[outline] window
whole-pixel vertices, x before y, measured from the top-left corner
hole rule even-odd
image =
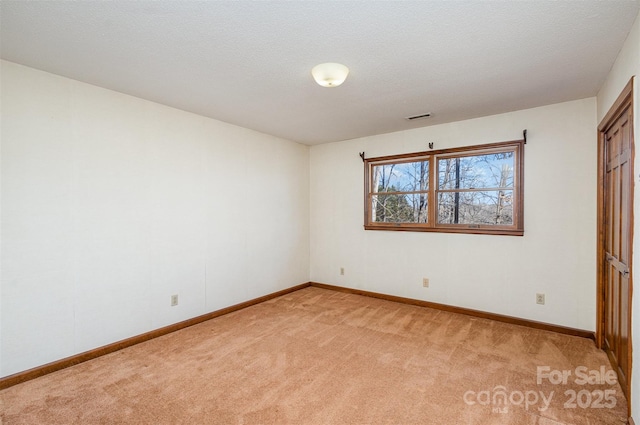
[[[519,235],[523,235],[523,162],[524,140],[469,147],[365,159],[365,230],[394,230]]]

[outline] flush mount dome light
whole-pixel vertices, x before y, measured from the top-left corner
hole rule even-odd
[[[316,82],[323,87],[336,87],[342,84],[346,80],[349,70],[346,66],[338,63],[323,63],[314,67],[311,72]]]

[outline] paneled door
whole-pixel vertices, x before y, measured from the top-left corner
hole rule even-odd
[[[599,199],[601,203],[600,224],[599,274],[601,294],[601,344],[618,376],[619,382],[629,401],[631,362],[631,296],[632,292],[631,263],[633,228],[633,121],[632,95],[622,96],[600,126],[600,143],[601,193]],[[631,81],[631,89],[627,94],[633,94]]]

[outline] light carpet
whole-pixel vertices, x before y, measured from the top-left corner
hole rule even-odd
[[[611,371],[607,358],[590,340],[410,305],[317,288],[310,287],[12,387],[0,392],[0,416],[3,424],[453,424],[539,424],[625,424],[627,404],[617,383],[603,382],[600,370]],[[582,383],[582,374],[590,378],[591,382]],[[559,378],[568,373],[566,383]]]

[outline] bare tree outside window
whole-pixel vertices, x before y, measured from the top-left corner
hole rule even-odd
[[[522,200],[523,150],[523,140],[480,146],[367,159],[365,163],[367,201],[365,216],[365,230],[398,230],[441,231],[474,233],[523,234]]]
[[[373,190],[371,214],[371,219],[375,222],[398,223],[426,223],[428,218],[427,212],[429,181],[429,161],[424,161],[386,164],[373,167]]]
[[[438,159],[438,222],[452,224],[483,224],[490,225],[513,224],[513,217],[514,151],[492,154]]]

